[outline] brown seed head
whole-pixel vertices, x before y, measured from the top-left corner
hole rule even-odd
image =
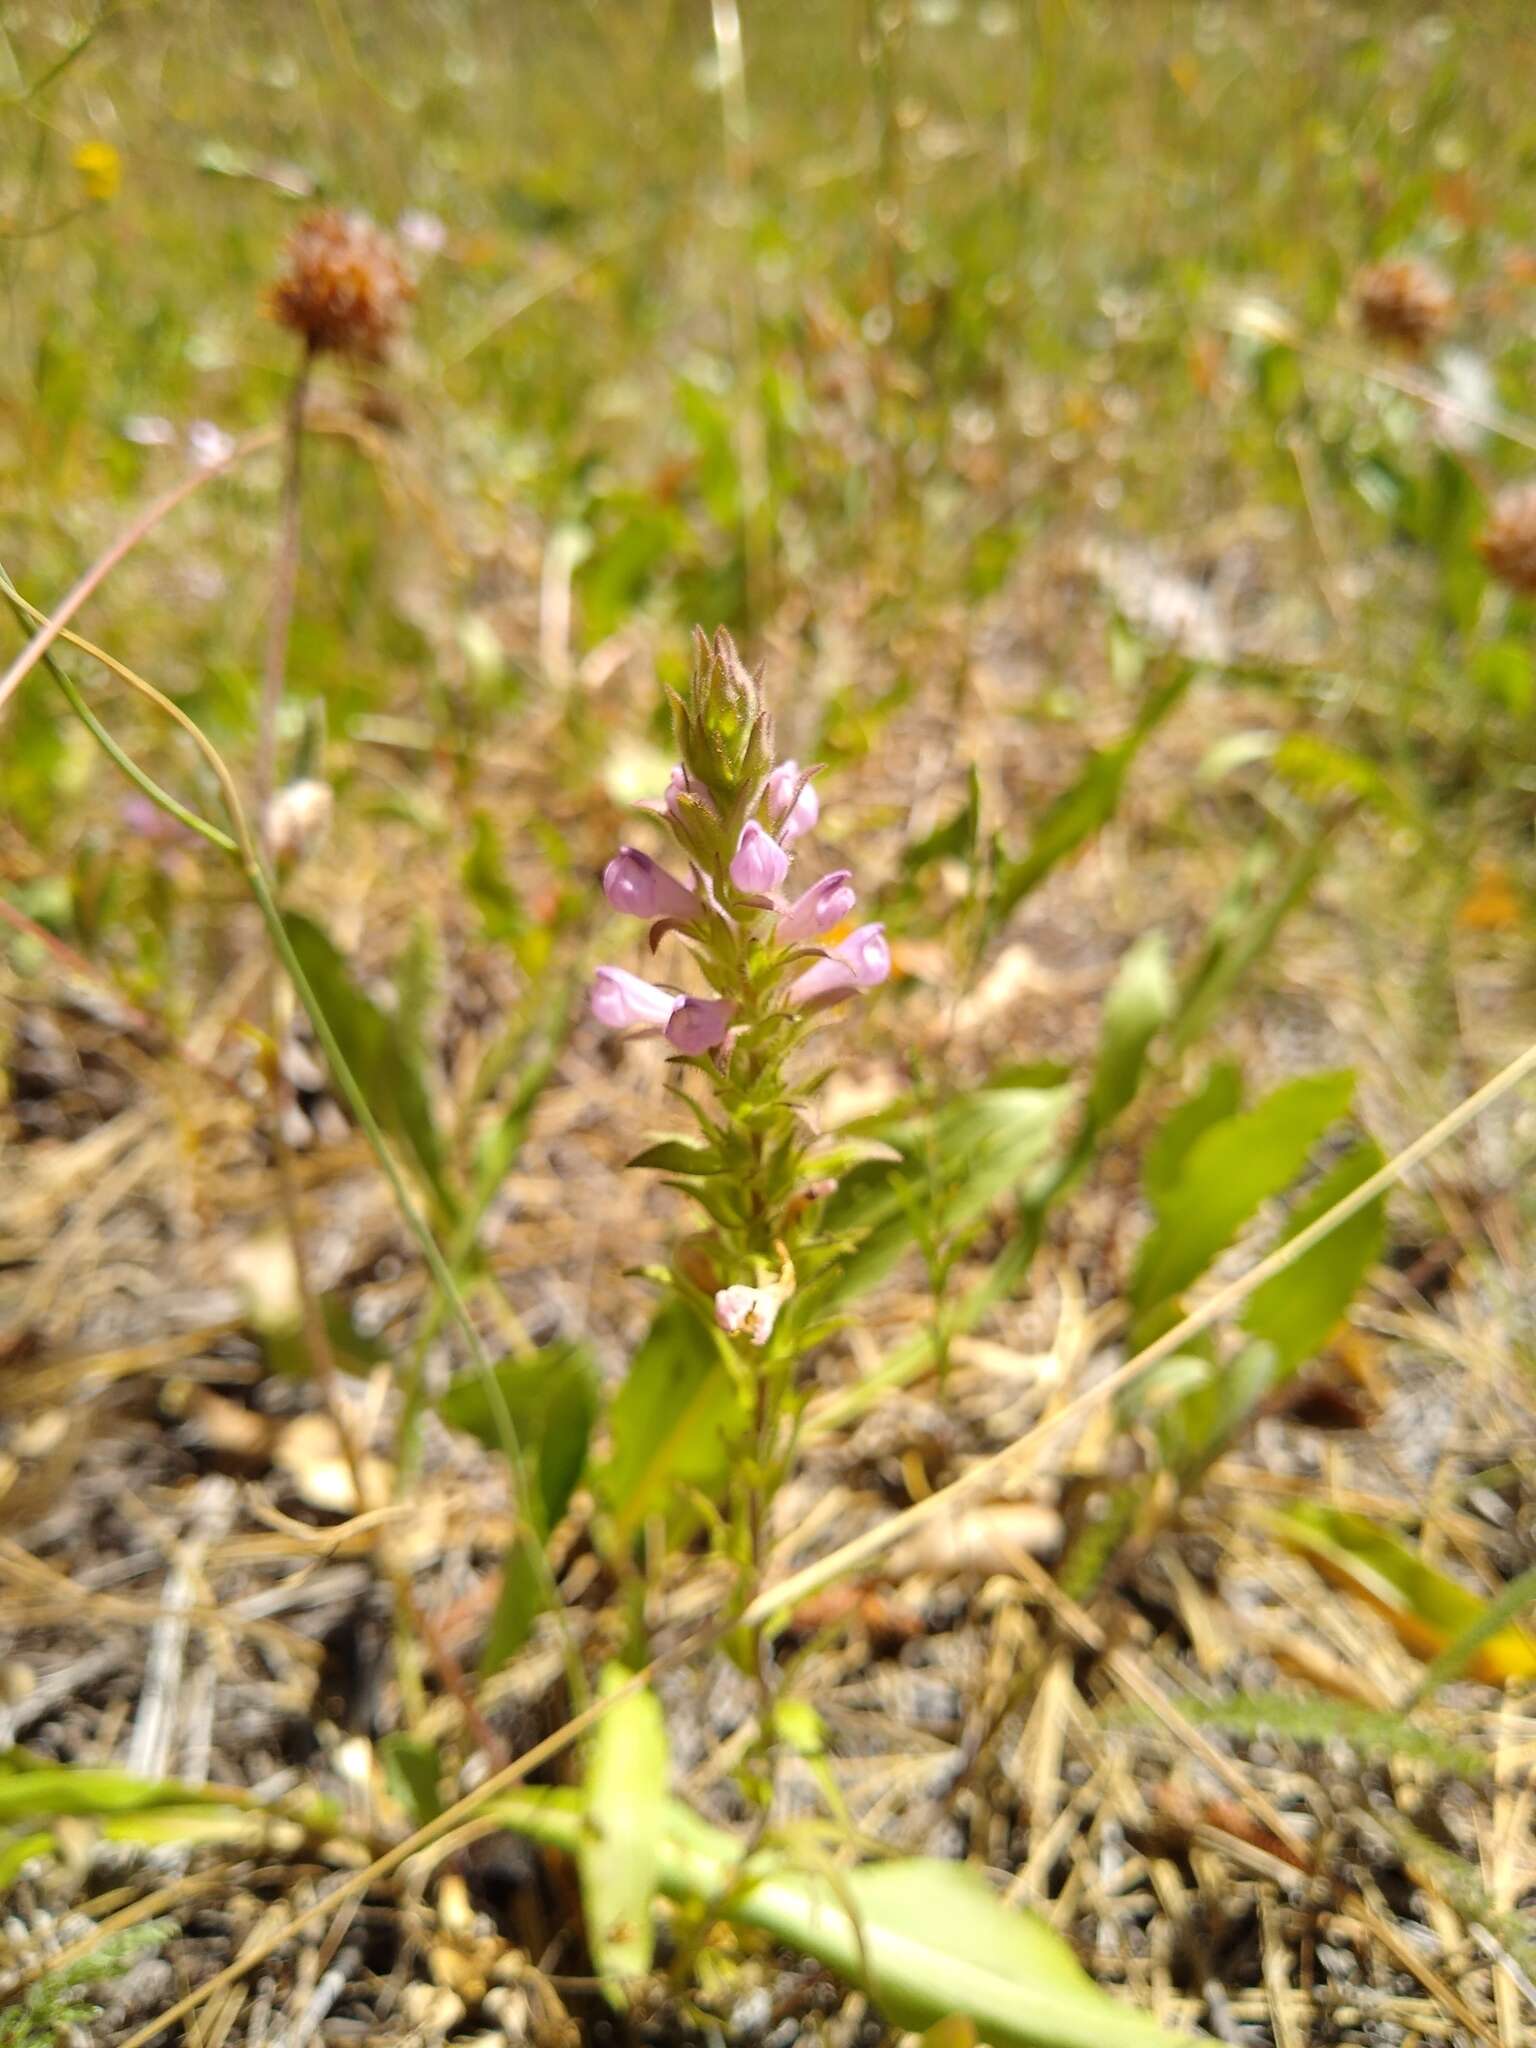
[[[1536,595],[1536,482],[1504,489],[1496,498],[1490,518],[1478,541],[1478,549],[1491,574],[1522,595]]]
[[[271,316],[302,337],[313,352],[331,351],[380,360],[400,327],[413,289],[390,239],[363,215],[330,209],[304,218],[285,246],[283,268],[271,292]]]
[[[1450,323],[1454,302],[1449,286],[1437,272],[1416,259],[1404,258],[1381,262],[1359,271],[1354,281],[1352,295],[1358,321],[1370,337],[1417,354],[1445,332]]]

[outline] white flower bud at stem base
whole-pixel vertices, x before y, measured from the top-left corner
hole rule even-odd
[[[272,857],[278,861],[301,857],[313,850],[323,837],[329,825],[334,807],[333,792],[328,784],[313,778],[305,778],[289,784],[274,794],[266,807],[263,823],[265,840]]]

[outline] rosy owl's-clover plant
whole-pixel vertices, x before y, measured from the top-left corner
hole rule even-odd
[[[623,846],[606,867],[603,889],[615,909],[649,920],[652,952],[668,944],[690,953],[708,993],[642,978],[616,966],[599,968],[592,991],[593,1012],[606,1027],[665,1035],[678,1063],[707,1077],[712,1105],[676,1090],[700,1125],[703,1143],[662,1143],[634,1162],[662,1167],[705,1210],[710,1226],[682,1243],[668,1278],[718,1332],[753,1417],[737,1468],[739,1550],[744,1564],[760,1556],[763,1517],[793,1444],[795,1361],[815,1334],[815,1280],[837,1259],[839,1244],[820,1227],[824,1203],[837,1184],[831,1170],[859,1154],[828,1154],[818,1138],[812,1107],[821,1076],[795,1082],[792,1059],[829,1007],[887,979],[891,961],[882,926],[871,922],[837,938],[856,907],[851,873],[834,869],[797,890],[790,881],[799,842],[819,821],[813,770],[775,759],[772,722],[759,677],[746,668],[723,628],[712,641],[697,631],[693,674],[686,694],[672,696],[680,761],[663,796],[647,806],[689,867],[686,882],[638,848]]]

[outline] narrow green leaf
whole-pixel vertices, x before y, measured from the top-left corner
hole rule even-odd
[[[615,2004],[623,2003],[619,1987],[650,1972],[654,1953],[653,1909],[660,1877],[662,1835],[667,1813],[668,1748],[661,1705],[648,1686],[617,1703],[598,1724],[589,1752],[584,1784],[585,1814],[577,1856],[588,1940],[593,1960]],[[604,1674],[603,1694],[619,1690],[631,1674],[616,1664]]]
[[[384,1129],[403,1147],[446,1215],[456,1208],[446,1181],[444,1155],[422,1069],[412,1060],[396,1023],[358,986],[344,960],[322,928],[308,918],[289,911],[282,919],[291,945],[347,1061]]]
[[[480,1661],[481,1676],[487,1676],[501,1669],[528,1641],[533,1625],[546,1604],[546,1588],[528,1537],[522,1535],[513,1539],[504,1556],[501,1580]]]
[[[1040,819],[1027,852],[1018,859],[1000,861],[995,891],[988,915],[993,930],[1062,861],[1078,850],[1114,816],[1129,768],[1145,742],[1180,701],[1194,671],[1185,665],[1176,676],[1150,697],[1132,729],[1112,747],[1092,755],[1076,781],[1050,804]]]
[[[1158,933],[1147,933],[1130,948],[1105,1001],[1097,1066],[1088,1101],[1089,1116],[1098,1127],[1108,1124],[1129,1104],[1139,1087],[1150,1042],[1173,1013],[1175,993],[1166,940]]]
[[[564,1342],[546,1347],[531,1358],[502,1360],[493,1371],[524,1458],[536,1480],[531,1507],[541,1515],[540,1535],[547,1535],[564,1513],[582,1471],[598,1407],[598,1379],[595,1359],[584,1345]],[[493,1450],[503,1450],[500,1410],[483,1375],[473,1371],[458,1377],[436,1401],[437,1413],[451,1426],[462,1429]]]
[[[669,1139],[654,1144],[629,1160],[626,1165],[631,1168],[650,1168],[672,1173],[695,1174],[713,1174],[721,1171],[720,1158],[713,1147],[693,1144],[681,1139]]]
[[[435,1819],[441,1808],[442,1761],[436,1745],[399,1730],[381,1738],[378,1751],[390,1791],[417,1828]]]

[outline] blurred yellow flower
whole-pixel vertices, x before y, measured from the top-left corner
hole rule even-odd
[[[113,198],[119,189],[121,178],[121,158],[115,147],[105,140],[93,139],[81,143],[73,152],[72,163],[90,200],[104,202]]]

